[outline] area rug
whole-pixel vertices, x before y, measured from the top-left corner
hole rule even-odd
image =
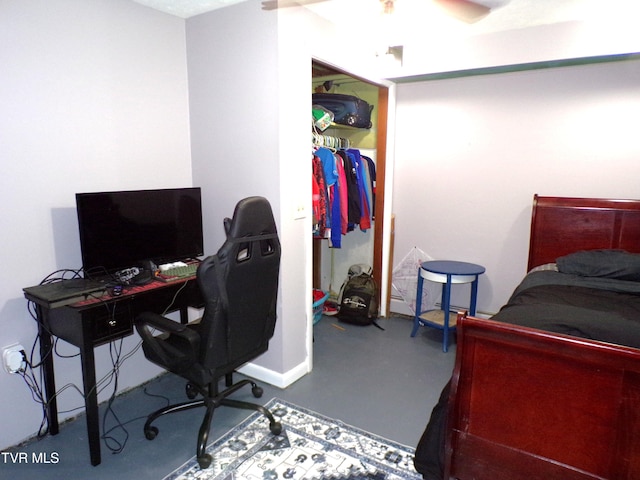
[[[272,399],[265,405],[283,426],[282,434],[275,436],[269,432],[268,421],[264,416],[256,412],[208,447],[206,451],[214,457],[210,468],[201,470],[194,457],[165,478],[165,480],[271,480],[282,479],[293,480],[308,479],[349,480],[372,479],[381,480],[422,479],[413,466],[414,450],[306,409],[278,399]]]

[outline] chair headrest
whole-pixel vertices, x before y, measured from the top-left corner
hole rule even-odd
[[[276,233],[276,226],[272,211],[270,204],[266,198],[258,196],[254,196],[240,200],[236,206],[231,220],[227,219],[224,222],[225,230],[229,239],[236,239],[244,237]]]

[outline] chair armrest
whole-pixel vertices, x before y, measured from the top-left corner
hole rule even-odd
[[[179,371],[195,363],[200,349],[200,336],[195,330],[183,324],[171,320],[158,314],[150,312],[144,312],[135,318],[135,327],[143,341],[143,349],[148,359],[172,371]],[[155,336],[152,329],[163,332]]]
[[[186,325],[177,322],[158,314],[151,312],[144,312],[137,316],[135,320],[136,326],[141,325],[147,325],[163,332],[175,334],[180,334],[186,331],[189,332],[190,330],[186,328]],[[187,333],[188,337],[191,334]]]

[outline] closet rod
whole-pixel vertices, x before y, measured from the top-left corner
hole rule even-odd
[[[350,140],[346,138],[323,135],[318,133],[312,132],[312,141],[313,145],[321,147],[325,147],[333,149],[350,149]]]

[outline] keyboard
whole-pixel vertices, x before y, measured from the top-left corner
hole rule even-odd
[[[157,277],[159,280],[167,282],[174,281],[195,276],[199,263],[191,263],[184,266],[177,266],[162,270],[158,273]]]

